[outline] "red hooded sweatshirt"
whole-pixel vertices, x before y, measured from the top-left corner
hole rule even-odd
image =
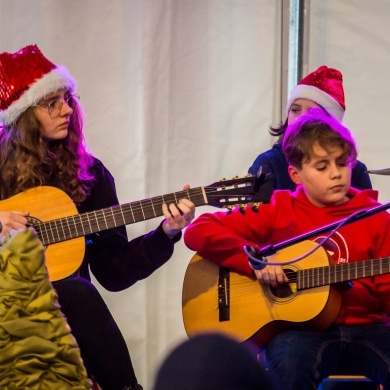
[[[205,258],[243,274],[250,276],[253,272],[248,263],[248,258],[243,249],[246,244],[259,247],[275,244],[341,220],[358,210],[367,209],[377,206],[377,192],[372,190],[359,191],[351,187],[348,193],[349,200],[342,204],[330,207],[319,207],[312,204],[305,194],[303,187],[299,186],[295,192],[285,191],[275,191],[269,204],[260,205],[257,211],[248,206],[243,210],[237,208],[230,212],[205,213],[197,218],[186,230],[184,236],[185,244]],[[386,257],[390,256],[390,214],[384,211],[344,226],[331,239],[332,249],[330,253],[336,262],[343,263]],[[387,313],[390,313],[390,273],[352,281],[353,287],[342,291],[342,305],[335,324],[370,324],[387,322]]]

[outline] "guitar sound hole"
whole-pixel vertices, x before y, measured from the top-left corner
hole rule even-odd
[[[32,216],[28,216],[27,219],[28,223],[27,224],[28,227],[33,227],[41,222],[40,220]]]
[[[293,292],[289,284],[284,284],[282,285],[281,285],[276,288],[271,287],[271,290],[272,294],[278,298],[287,298],[293,294]]]
[[[296,283],[296,272],[290,269],[284,269],[284,271],[286,275],[291,283],[288,283],[282,284],[275,288],[271,287],[270,288],[271,293],[277,298],[288,298],[295,294],[297,292]]]

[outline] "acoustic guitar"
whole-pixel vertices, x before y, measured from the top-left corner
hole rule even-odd
[[[337,317],[341,304],[340,287],[347,288],[345,282],[361,278],[390,273],[390,257],[340,264],[331,264],[331,258],[322,247],[310,255],[296,263],[283,266],[284,271],[289,279],[288,283],[283,284],[276,288],[262,285],[253,277],[249,277],[230,270],[195,254],[188,265],[183,282],[182,303],[182,312],[185,330],[190,338],[200,332],[216,331],[224,333],[242,342],[249,340],[264,348],[272,338],[279,333],[286,330],[324,329],[330,326]],[[275,256],[276,261],[288,261],[306,253],[318,243],[310,241],[304,241],[278,252]]]
[[[55,187],[43,186],[30,189],[0,202],[0,211],[21,210],[29,211],[28,225],[34,228],[46,249],[46,263],[51,281],[62,279],[74,273],[81,265],[85,252],[85,236],[89,234],[158,217],[163,215],[162,208],[163,203],[173,203],[177,204],[180,199],[185,198],[191,200],[196,206],[207,205],[223,208],[228,208],[236,205],[257,204],[269,200],[272,189],[270,182],[270,178],[261,173],[258,177],[249,175],[243,178],[235,178],[231,180],[222,180],[205,187],[199,187],[133,202],[79,214],[71,198],[61,190]]]

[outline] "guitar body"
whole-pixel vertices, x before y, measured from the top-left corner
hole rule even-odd
[[[73,202],[68,195],[61,190],[54,187],[45,186],[30,189],[0,202],[0,211],[30,211],[29,225],[34,226],[35,223],[44,222],[59,218],[66,217],[79,214]],[[85,252],[85,237],[78,237],[73,239],[52,244],[46,247],[46,265],[48,269],[50,280],[54,281],[65,278],[77,270],[81,264],[83,260]]]
[[[183,287],[182,302],[183,319],[186,332],[190,338],[200,332],[216,331],[224,333],[242,342],[250,340],[263,348],[276,334],[289,329],[320,329],[328,327],[333,322],[337,315],[341,304],[341,297],[335,288],[328,285],[305,290],[297,290],[297,283],[288,283],[277,289],[263,286],[255,279],[240,274],[229,270],[228,280],[221,281],[221,271],[222,267],[196,254],[191,260],[185,274]],[[324,248],[319,248],[316,252],[301,261],[283,267],[285,271],[304,269],[329,265],[329,258]],[[296,258],[311,249],[316,243],[309,241],[305,241],[292,247],[280,251],[272,260],[286,261]],[[228,310],[224,307],[225,314],[221,321],[221,301],[227,302]],[[221,289],[221,284],[226,284],[226,289]]]

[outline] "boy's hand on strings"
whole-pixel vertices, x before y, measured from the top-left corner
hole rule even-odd
[[[259,282],[265,285],[270,285],[275,288],[279,285],[288,282],[288,279],[283,270],[281,266],[267,265],[264,269],[260,270],[254,270],[255,275]]]

